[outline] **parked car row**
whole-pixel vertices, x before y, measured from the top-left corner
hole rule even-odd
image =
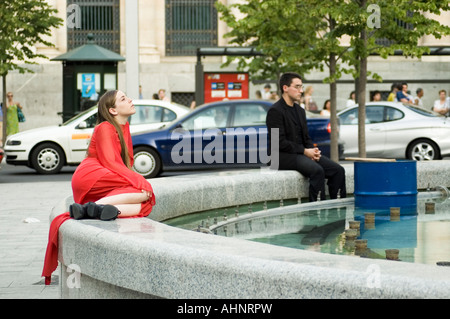
[[[51,174],[58,173],[65,165],[77,165],[82,161],[85,156],[91,136],[97,120],[97,107],[94,106],[80,113],[59,126],[56,125],[28,130],[9,136],[5,144],[6,163],[14,165],[24,165],[34,169],[39,173],[44,174]],[[130,129],[132,133],[158,128],[189,112],[189,109],[181,105],[158,100],[138,100],[134,101],[136,112],[130,119]]]
[[[148,178],[155,177],[163,171],[193,169],[235,167],[260,167],[268,164],[270,154],[267,128],[265,123],[267,112],[273,103],[261,100],[233,100],[207,104],[200,107],[160,129],[132,136],[134,149],[134,170]],[[330,152],[330,123],[329,118],[320,117],[309,113],[307,121],[311,138],[322,151],[322,154],[329,156]]]
[[[158,176],[162,171],[193,169],[233,167],[259,167],[268,164],[270,154],[267,128],[265,124],[266,114],[272,103],[268,101],[258,100],[237,100],[217,102],[204,105],[191,111],[185,107],[176,104],[152,100],[136,100],[135,104],[137,111],[130,119],[135,161],[132,169],[148,178]],[[450,155],[450,119],[432,112],[416,107],[393,102],[371,102],[366,105],[366,151],[368,157],[421,160],[435,160]],[[96,122],[96,107],[92,107],[59,126],[34,129],[13,135],[8,138],[5,147],[6,163],[16,165],[26,165],[43,174],[51,174],[59,172],[64,165],[78,165],[84,157]],[[353,106],[338,113],[340,138],[339,147],[339,157],[358,156],[358,106]],[[330,119],[307,112],[309,135],[327,157],[330,153]]]

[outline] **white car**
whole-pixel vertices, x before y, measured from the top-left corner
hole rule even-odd
[[[97,105],[80,113],[59,126],[51,126],[33,129],[17,133],[8,137],[4,149],[7,163],[14,165],[24,165],[34,169],[40,174],[52,174],[57,173],[66,165],[78,165],[85,157],[92,133],[97,121]],[[189,108],[178,104],[157,100],[134,100],[136,112],[130,119],[130,130],[132,134],[159,128],[189,112]]]
[[[367,157],[419,160],[437,160],[450,154],[450,118],[419,107],[398,102],[371,102],[366,104],[366,121],[365,125],[366,151]],[[340,137],[344,143],[344,157],[358,156],[358,106],[353,106],[338,113],[340,124]]]

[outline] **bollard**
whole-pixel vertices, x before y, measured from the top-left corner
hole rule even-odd
[[[360,234],[360,222],[358,221],[349,221],[349,225],[350,229],[356,229],[357,231],[357,236],[361,235]]]
[[[386,255],[386,259],[391,260],[398,260],[399,253],[399,249],[386,249],[385,251]]]
[[[390,210],[390,221],[399,221],[400,219],[400,207],[391,207]]]
[[[425,214],[434,214],[435,212],[435,203],[433,202],[426,202],[425,205]]]
[[[367,244],[368,240],[366,239],[358,239],[356,240],[355,241],[355,246],[357,250],[363,250],[367,249]]]
[[[346,229],[345,232],[345,236],[347,240],[354,240],[357,236],[357,229]]]
[[[375,229],[375,213],[364,213],[364,228],[367,229]]]

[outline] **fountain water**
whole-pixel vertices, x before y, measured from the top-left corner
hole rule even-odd
[[[424,245],[428,246],[435,224],[441,224],[450,225],[450,201],[446,200],[449,196],[448,190],[444,187],[438,187],[432,191],[418,193],[418,211],[413,215],[410,210],[405,215],[401,214],[401,207],[392,207],[388,210],[381,209],[374,212],[368,212],[354,207],[354,199],[350,198],[300,204],[294,199],[250,204],[247,208],[240,206],[241,214],[235,213],[234,217],[228,218],[225,214],[221,222],[214,216],[215,222],[205,230],[203,226],[192,227],[196,223],[204,225],[204,221],[199,221],[206,215],[222,215],[219,210],[201,213],[189,216],[190,222],[184,223],[185,217],[178,218],[166,221],[167,224],[183,228],[196,230],[229,237],[233,237],[284,246],[308,250],[313,250],[335,254],[356,255],[372,258],[384,258],[384,250],[395,249],[402,249],[401,253],[403,261],[435,264],[444,260],[450,260],[450,241],[444,239],[450,237],[450,227],[442,227],[448,231],[441,237],[445,238],[437,245],[442,251],[438,254],[435,249],[428,248],[428,254],[420,250]],[[364,253],[364,249],[371,249],[370,253]],[[430,209],[433,205],[433,217]],[[388,259],[395,259],[389,254]],[[234,209],[239,212],[239,206]]]

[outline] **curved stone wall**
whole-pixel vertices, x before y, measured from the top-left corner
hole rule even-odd
[[[59,234],[60,287],[62,298],[450,298],[450,268],[446,267],[325,254],[200,233],[176,228],[158,222],[192,212],[277,199],[305,197],[307,193],[307,181],[295,171],[270,172],[257,170],[245,170],[217,173],[204,173],[151,180],[158,203],[149,218],[123,219],[107,222],[96,220],[69,220],[61,226]],[[450,187],[450,161],[418,163],[418,189],[440,185]],[[67,210],[73,198],[67,198],[52,210],[51,218]],[[348,192],[353,193],[353,164],[345,164],[347,175]]]

